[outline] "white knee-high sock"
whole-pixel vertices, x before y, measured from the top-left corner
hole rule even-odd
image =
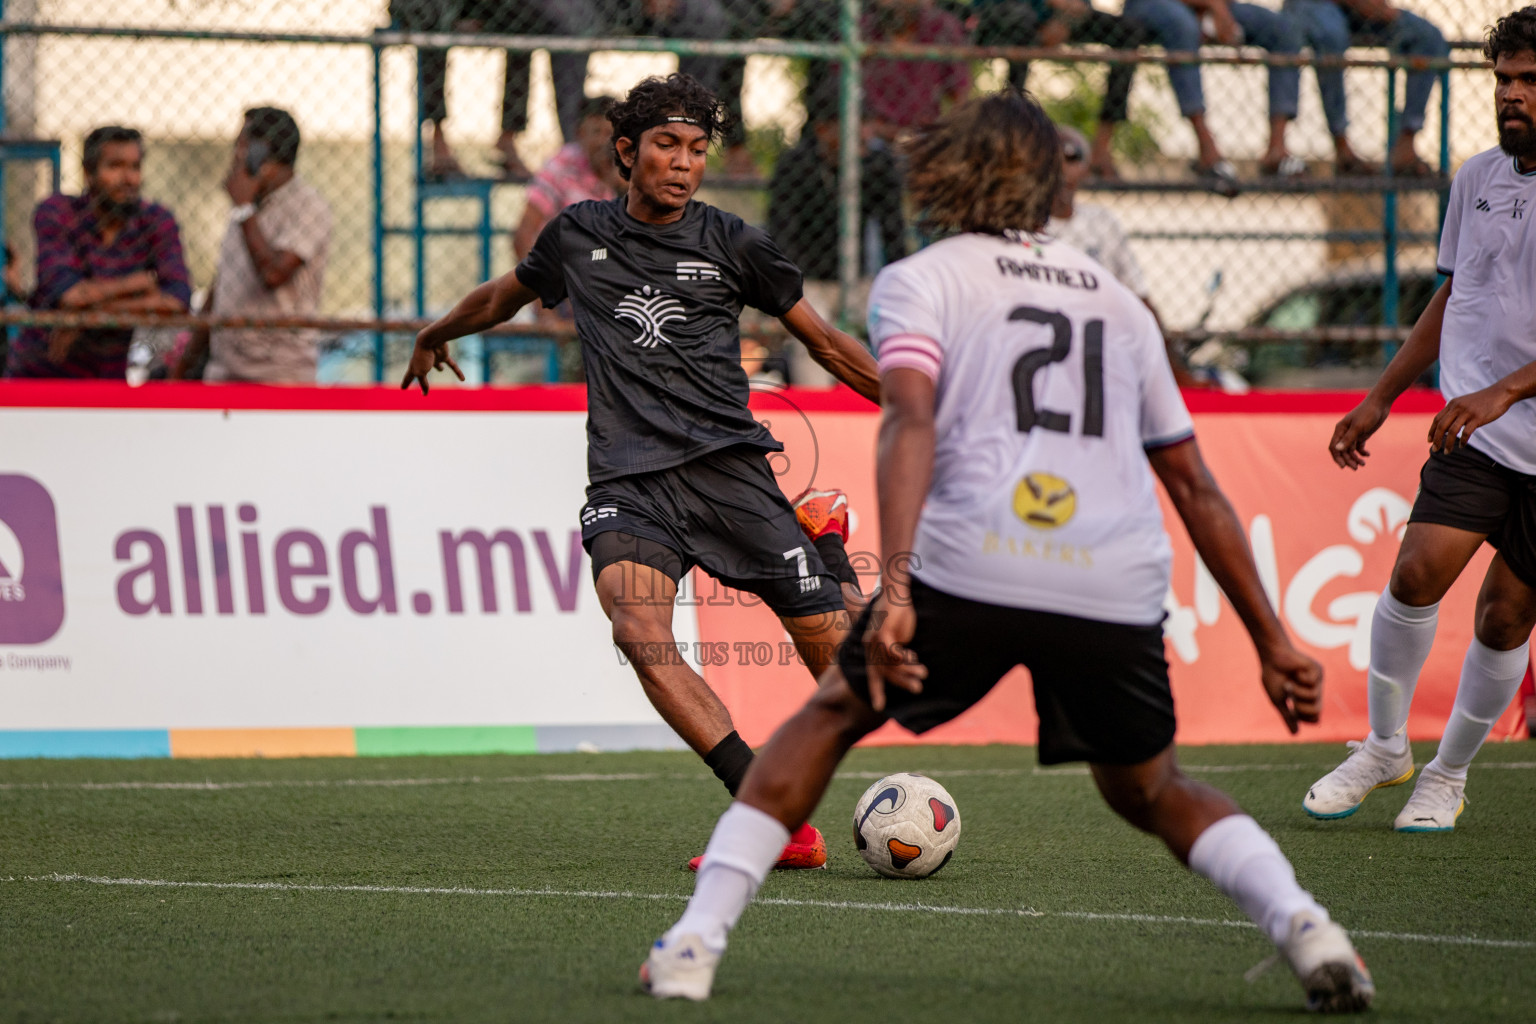
[[[1530,662],[1529,641],[1511,651],[1496,651],[1474,638],[1466,653],[1453,708],[1432,766],[1450,777],[1465,779],[1467,769],[1495,722],[1514,698]]]
[[[764,812],[738,801],[732,804],[718,822],[699,868],[695,891],[683,915],[665,935],[699,934],[708,948],[724,951],[728,935],[781,854],[790,834],[782,824]]]
[[[1432,645],[1437,625],[1438,603],[1421,607],[1409,606],[1395,599],[1387,588],[1383,590],[1373,612],[1368,679],[1369,717],[1374,741],[1399,754],[1407,743],[1405,729],[1416,683]]]
[[[1327,921],[1327,912],[1297,883],[1292,866],[1274,841],[1250,816],[1239,814],[1221,819],[1201,833],[1190,850],[1189,865],[1230,898],[1278,945],[1288,936],[1292,917],[1299,911],[1311,910]]]

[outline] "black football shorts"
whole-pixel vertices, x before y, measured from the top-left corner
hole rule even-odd
[[[1484,453],[1469,446],[1460,446],[1448,453],[1432,452],[1421,470],[1420,489],[1408,521],[1445,525],[1487,535],[1488,542],[1500,551],[1513,573],[1524,583],[1536,588],[1536,478],[1503,466]]]
[[[761,449],[747,445],[716,450],[672,468],[590,484],[581,514],[583,542],[592,560],[594,581],[606,566],[625,561],[651,565],[678,582],[695,565],[731,588],[757,595],[782,619],[842,612],[845,606],[838,580],[828,571],[813,543],[805,536]]]
[[[1104,764],[1138,764],[1155,756],[1173,743],[1175,720],[1161,625],[1124,625],[1047,612],[992,605],[950,595],[914,580],[912,594],[917,623],[910,648],[930,672],[919,695],[886,685],[887,714],[917,734],[953,719],[977,703],[1013,668],[1023,664],[1031,672],[1039,725],[1038,758],[1042,764],[1082,761]],[[874,604],[870,605],[839,649],[839,665],[855,693],[868,701],[868,680],[862,639]]]

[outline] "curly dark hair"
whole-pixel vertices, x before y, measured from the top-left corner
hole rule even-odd
[[[682,116],[697,121],[711,144],[716,144],[723,138],[730,125],[730,116],[724,104],[695,78],[684,73],[674,73],[664,77],[648,77],[634,86],[623,100],[613,105],[606,114],[614,130],[614,138],[628,138],[637,146],[643,132],[662,123],[667,116]],[[623,163],[615,148],[614,159],[621,176],[627,181],[632,170]]]
[[[1495,63],[1500,57],[1525,52],[1536,54],[1536,6],[1527,6],[1502,17],[1488,29],[1483,49],[1484,58]]]
[[[997,234],[1006,231],[1039,231],[1046,225],[1061,176],[1061,144],[1056,128],[1039,104],[1029,94],[1010,90],[962,102],[934,123],[919,129],[903,144],[909,163],[907,186],[923,224],[931,230]]]
[[[256,107],[246,111],[244,129],[251,139],[260,139],[268,145],[271,159],[280,164],[291,166],[295,163],[301,139],[300,132],[295,120],[287,111],[273,107]]]

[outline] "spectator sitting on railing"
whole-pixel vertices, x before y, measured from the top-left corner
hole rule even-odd
[[[1057,47],[1067,43],[1096,43],[1120,50],[1134,50],[1150,42],[1152,36],[1141,24],[1094,9],[1086,0],[974,0],[977,19],[976,42],[984,46],[1022,46]],[[1128,98],[1135,69],[1134,64],[1112,64],[1109,68],[1104,99],[1086,168],[1088,172],[1107,179],[1119,178],[1110,151],[1115,126],[1128,118]],[[1008,82],[1016,89],[1025,92],[1030,63],[1026,61],[1009,62]]]
[[[392,27],[410,31],[447,32],[456,31],[590,37],[599,26],[597,10],[590,0],[389,0]],[[446,101],[447,50],[433,48],[418,49],[418,87],[421,100],[420,119],[432,125],[431,150],[422,172],[429,178],[462,177],[464,172],[447,140],[443,125],[448,115]],[[496,147],[504,178],[525,181],[531,174],[517,152],[516,139],[528,126],[527,110],[530,96],[531,56],[528,52],[506,52],[501,129]],[[551,60],[557,110],[564,138],[573,139],[586,76],[588,55],[584,53],[554,53]]]
[[[1254,4],[1217,0],[1125,0],[1124,17],[1145,26],[1151,34],[1168,52],[1194,52],[1206,40],[1202,28],[1202,16],[1213,31],[1209,41],[1231,46],[1248,45],[1261,47],[1275,54],[1299,54],[1304,42],[1298,25],[1276,12]],[[1224,158],[1206,123],[1201,69],[1198,64],[1178,63],[1166,68],[1182,114],[1189,120],[1198,140],[1198,157],[1193,168],[1223,191],[1236,191],[1236,173],[1231,162]],[[1299,67],[1271,67],[1268,76],[1268,102],[1270,118],[1270,139],[1259,167],[1264,174],[1291,178],[1305,173],[1305,163],[1287,152],[1284,135],[1289,122],[1295,118],[1299,104]]]
[[[270,106],[248,110],[236,141],[224,186],[234,204],[220,248],[215,280],[203,312],[256,317],[313,315],[318,313],[332,225],[331,208],[314,188],[296,175],[294,168],[300,141],[299,127],[288,112]],[[318,339],[314,331],[256,327],[196,331],[172,375],[186,378],[207,353],[206,381],[314,382],[316,372]]]
[[[804,296],[822,317],[834,321],[838,312],[838,258],[840,121],[822,104],[810,104],[822,111],[804,128],[797,144],[780,156],[769,184],[768,231],[791,261],[799,265],[804,275]],[[859,237],[860,241],[859,286],[853,302],[861,317],[872,276],[885,264],[906,256],[900,175],[894,158],[882,139],[875,138],[865,143],[861,159]],[[798,386],[832,387],[834,377],[814,362],[801,342],[790,338],[783,344],[792,382]]]
[[[143,144],[138,130],[113,126],[97,128],[84,139],[83,164],[87,188],[83,196],[54,195],[39,205],[34,217],[37,247],[37,285],[30,302],[33,309],[130,313],[177,313],[186,311],[190,297],[190,284],[176,220],[167,208],[141,199]],[[29,327],[22,331],[11,348],[5,372],[8,377],[124,378],[132,328],[81,329]]]
[[[971,75],[967,61],[904,60],[886,57],[869,57],[864,63],[864,112],[876,135],[892,140],[899,131],[936,121],[944,106],[965,98],[971,87]],[[862,32],[867,42],[948,45],[963,45],[968,42],[963,24],[952,14],[935,8],[930,0],[874,0],[863,17]]]
[[[1058,124],[1057,130],[1062,142],[1063,170],[1045,233],[1081,251],[1099,263],[1147,306],[1163,330],[1161,319],[1153,303],[1141,265],[1131,248],[1122,224],[1112,211],[1102,205],[1077,201],[1077,191],[1088,173],[1087,142],[1083,134],[1071,126]],[[1189,372],[1176,345],[1165,337],[1165,345],[1176,380],[1181,387],[1196,387],[1201,385]]]
[[[1384,46],[1395,54],[1445,58],[1451,51],[1441,31],[1427,20],[1382,0],[1286,0],[1282,13],[1296,20],[1316,55],[1343,55],[1351,44]],[[1424,125],[1427,104],[1439,72],[1431,70],[1408,71],[1398,133],[1388,157],[1394,175],[1425,178],[1436,172],[1415,153],[1415,137]],[[1356,155],[1346,139],[1347,117],[1344,68],[1315,68],[1315,72],[1336,154],[1335,170],[1339,174],[1374,174],[1379,169]]]

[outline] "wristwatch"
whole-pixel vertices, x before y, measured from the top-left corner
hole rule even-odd
[[[257,213],[257,206],[253,203],[247,203],[233,207],[230,212],[230,218],[233,223],[238,224],[242,224]]]

